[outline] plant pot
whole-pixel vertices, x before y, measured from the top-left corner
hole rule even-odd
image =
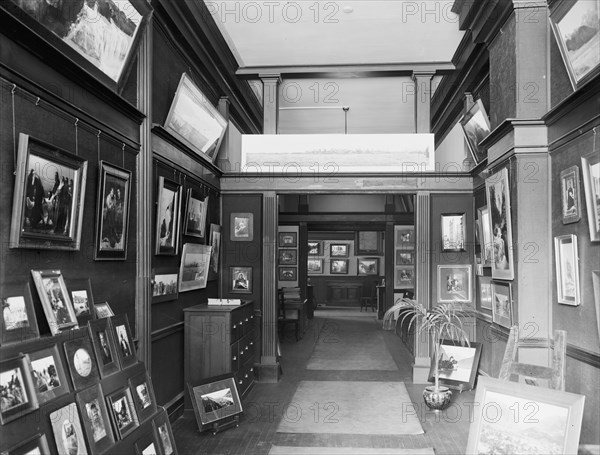
[[[440,411],[446,409],[450,403],[452,395],[452,391],[448,387],[440,386],[436,389],[435,386],[427,386],[423,392],[423,396],[425,404],[433,411]]]

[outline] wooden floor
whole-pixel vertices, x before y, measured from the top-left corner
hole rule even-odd
[[[411,357],[399,338],[392,332],[384,332],[385,345],[381,348],[388,349],[398,367],[398,371],[323,371],[307,370],[306,365],[313,351],[320,332],[327,331],[328,337],[334,340],[336,328],[345,321],[344,317],[336,317],[336,312],[329,310],[321,317],[317,311],[302,339],[296,343],[291,326],[281,341],[283,377],[278,384],[257,383],[243,403],[245,414],[241,417],[239,427],[226,430],[214,436],[209,433],[199,433],[194,418],[181,418],[173,424],[174,436],[179,453],[183,455],[239,455],[244,454],[267,455],[272,445],[289,446],[364,447],[379,448],[434,448],[436,454],[459,454],[465,452],[468,435],[471,404],[474,399],[474,392],[455,393],[452,406],[440,414],[429,411],[423,403],[422,394],[424,384],[412,384]],[[407,412],[415,411],[418,415],[425,433],[421,435],[402,436],[384,435],[285,434],[276,432],[281,419],[285,418],[287,412],[298,412],[289,405],[299,383],[304,380],[321,381],[404,381],[413,403],[407,403]],[[316,406],[299,411],[310,413],[319,419],[327,416],[322,406]],[[380,330],[380,324],[365,324],[365,330]],[[367,316],[364,312],[362,317],[375,317],[373,313]],[[338,310],[342,316],[348,310]],[[360,339],[361,333],[355,333]]]

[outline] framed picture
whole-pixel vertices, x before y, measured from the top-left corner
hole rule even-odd
[[[21,2],[16,0],[2,4],[8,11],[27,26],[36,37],[37,45],[49,56],[67,60],[70,64],[63,64],[66,68],[79,67],[84,74],[90,75],[112,90],[121,91],[135,55],[141,34],[152,11],[150,5],[140,0],[128,0],[116,2],[112,8],[104,8],[95,9],[83,3],[71,4],[67,2],[61,2],[44,7],[38,2]]]
[[[20,356],[0,362],[0,389],[2,392],[2,405],[0,409],[0,424],[3,425],[24,415],[38,408],[38,404],[31,377],[29,374],[27,360],[24,354]]]
[[[349,251],[348,244],[330,244],[330,257],[344,257],[344,258],[349,256]]]
[[[396,267],[395,272],[394,289],[413,289],[415,286],[415,276],[414,267],[410,267]]]
[[[113,336],[117,346],[117,353],[121,369],[124,369],[136,363],[137,361],[135,347],[133,339],[131,335],[128,319],[126,314],[111,317],[111,326],[113,329]]]
[[[308,250],[307,254],[310,256],[319,256],[323,255],[323,243],[320,241],[308,241]]]
[[[466,237],[466,213],[459,213],[457,214],[441,214],[441,225],[442,247],[442,252],[457,252],[466,251],[465,247]]]
[[[348,274],[348,268],[349,260],[347,259],[331,259],[330,264],[330,274]]]
[[[235,266],[230,268],[230,273],[231,287],[229,291],[233,293],[252,293],[252,267],[243,267]]]
[[[490,123],[481,99],[478,99],[463,117],[460,121],[463,132],[470,152],[475,163],[478,164],[487,157],[487,151],[478,144],[490,134],[491,130]]]
[[[394,226],[395,242],[396,248],[407,249],[415,249],[415,234],[413,226]]]
[[[18,153],[9,244],[10,248],[28,248],[58,250],[79,250],[81,236],[87,169],[87,161],[75,155],[20,132],[19,137]]]
[[[192,403],[199,428],[202,430],[204,426],[222,419],[232,417],[243,412],[242,406],[234,377],[230,374],[207,379],[200,384],[192,386],[188,383],[189,392],[192,398]]]
[[[600,338],[600,270],[593,270],[592,273],[593,288],[594,294],[594,299],[596,310],[597,325],[599,338]]]
[[[580,220],[581,216],[580,188],[579,177],[579,166],[573,166],[562,171],[560,175],[561,189],[562,217],[563,224],[567,224],[576,222]]]
[[[41,405],[51,400],[66,394],[70,392],[68,381],[66,376],[58,349],[56,345],[41,350],[30,353],[27,355],[34,388],[38,403]]]
[[[156,303],[168,301],[176,300],[178,296],[179,282],[178,270],[170,268],[160,268],[155,271],[152,282],[152,303]]]
[[[357,265],[358,275],[379,275],[379,258],[375,257],[370,258],[364,257],[366,258],[357,258]]]
[[[57,449],[58,454],[78,453],[87,454],[84,436],[79,413],[76,402],[72,402],[50,413],[49,418],[52,428]]]
[[[30,286],[28,282],[23,285],[8,285],[4,286],[1,294],[2,310],[2,320],[0,326],[0,345],[20,342],[25,340],[39,337],[39,332],[34,309]]]
[[[323,272],[323,259],[316,259],[310,258],[307,260],[307,264],[308,274],[322,274]]]
[[[472,302],[472,284],[471,280],[472,274],[472,267],[469,263],[464,265],[438,265],[437,270],[437,303],[444,303],[464,302],[468,303]]]
[[[230,237],[230,241],[252,241],[253,239],[254,224],[253,221],[253,213],[231,213],[230,218],[230,230],[231,228]]]
[[[130,388],[126,386],[110,394],[106,397],[107,405],[115,433],[117,435],[117,439],[123,439],[140,425],[135,409]]]
[[[298,277],[297,276],[297,268],[295,267],[279,267],[279,281],[297,281]]]
[[[480,248],[482,260],[482,265],[485,267],[490,267],[492,262],[493,254],[493,247],[491,225],[491,220],[489,210],[487,206],[478,208],[478,216],[479,222],[478,227]]]
[[[512,242],[512,231],[510,201],[510,189],[508,175],[508,169],[506,167],[486,180],[486,185],[487,205],[490,211],[490,221],[489,228],[492,235],[492,277],[495,279],[503,279],[510,280],[514,279],[514,268]]]
[[[76,399],[80,410],[82,414],[82,420],[89,447],[92,454],[98,454],[103,452],[114,444],[115,440],[112,432],[109,414],[105,404],[103,392],[100,384],[97,384],[77,394]]]
[[[45,434],[36,434],[15,446],[9,449],[2,454],[11,455],[30,455],[34,454],[45,455],[49,455],[51,454],[47,440]]]
[[[599,36],[599,12],[600,8],[598,0],[576,0],[561,3],[550,13],[550,22],[573,88],[576,90],[594,77],[598,73],[600,66],[600,55],[593,50],[598,50]]]
[[[86,279],[67,280],[68,288],[70,291],[71,299],[78,323],[81,326],[85,325],[90,320],[95,319],[94,303],[91,286],[89,278],[84,278]]]
[[[478,300],[481,308],[492,311],[492,291],[491,284],[492,282],[491,277],[483,276],[478,276]]]
[[[506,328],[510,328],[513,324],[513,311],[512,290],[512,286],[509,282],[493,280],[491,285],[492,291],[492,318],[493,322]]]
[[[278,249],[278,265],[297,265],[297,249]]]
[[[183,72],[165,123],[165,129],[198,154],[212,163],[215,159],[227,127],[227,122],[198,88],[187,74]]]
[[[78,324],[74,309],[72,304],[62,275],[60,270],[32,270],[31,273],[49,325],[52,335],[56,335],[62,331],[77,328]]]
[[[154,429],[152,431],[148,431],[142,436],[136,440],[134,444],[135,450],[135,455],[155,455],[159,454],[157,442],[155,438]]]
[[[63,344],[71,377],[75,390],[79,391],[98,382],[100,378],[93,347],[90,338],[87,336],[67,341]]]
[[[482,346],[481,343],[471,342],[467,345],[456,344],[453,340],[441,340],[437,359],[438,365],[439,380],[440,384],[463,391],[473,389],[478,369]],[[434,362],[432,358],[431,368],[429,375],[429,382],[434,382]]]
[[[600,241],[600,155],[596,152],[591,152],[581,158],[587,212],[590,235],[590,240],[595,242]]]
[[[210,224],[210,236],[209,243],[212,247],[210,256],[209,269],[208,280],[214,280],[218,278],[219,266],[219,261],[221,238],[221,226],[214,224]]]
[[[97,217],[95,239],[95,260],[126,260],[127,252],[128,226],[130,203],[130,188],[131,172],[100,160],[99,167]]]
[[[138,417],[140,423],[144,422],[156,412],[157,408],[154,392],[151,380],[145,371],[129,379],[129,383]]]
[[[375,231],[360,231],[356,233],[355,240],[355,256],[368,255],[375,255],[379,256],[383,255],[383,233]]]
[[[475,408],[475,413],[471,421],[466,451],[467,454],[484,453],[513,453],[517,450],[522,453],[545,453],[576,454],[578,450],[585,396],[572,393],[484,376],[479,376],[474,402],[479,404]]]
[[[166,411],[162,410],[159,414],[153,421],[153,426],[156,432],[159,446],[163,455],[177,455],[177,451],[170,423]]]
[[[190,187],[187,193],[186,214],[184,226],[184,235],[193,236],[201,238],[205,238],[207,212],[208,208],[209,197],[207,194],[203,197]]]
[[[279,247],[297,248],[297,233],[295,232],[279,232],[278,237],[279,243],[278,241]]]
[[[168,180],[160,175],[159,180],[157,199],[157,206],[156,243],[155,254],[160,255],[178,255],[179,233],[181,206],[181,188],[179,184]]]
[[[564,304],[575,306],[580,305],[579,264],[577,241],[577,236],[573,235],[562,235],[554,238],[555,250],[555,264],[558,302]]]
[[[115,315],[108,302],[99,302],[101,303],[96,303],[94,304],[94,308],[96,315],[97,318],[109,318]]]
[[[184,292],[192,290],[206,288],[212,249],[211,246],[188,243],[184,244],[179,274],[179,292]]]
[[[104,378],[119,371],[120,369],[116,344],[113,332],[110,326],[110,318],[97,319],[88,323],[89,331],[98,365],[100,376]]]
[[[396,259],[395,263],[399,266],[404,265],[410,265],[414,264],[414,253],[399,249],[400,250],[396,250]]]

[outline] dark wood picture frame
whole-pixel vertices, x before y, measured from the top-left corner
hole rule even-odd
[[[39,406],[43,404],[70,392],[69,384],[57,345],[53,345],[46,348],[26,354],[33,384]]]
[[[132,339],[128,318],[126,314],[121,314],[113,317],[112,316],[110,325],[112,328],[118,358],[122,370],[127,368],[137,363],[136,350],[133,338]]]
[[[221,246],[221,226],[216,224],[211,223],[210,228],[210,233],[209,244],[212,248],[209,262],[209,266],[208,281],[212,281],[217,279],[219,274],[220,244]]]
[[[297,273],[297,267],[279,267],[278,270],[278,280],[281,281],[297,281],[298,278]]]
[[[2,310],[2,319],[0,323],[0,345],[4,345],[12,343],[16,343],[35,338],[39,338],[39,331],[35,313],[31,291],[30,284],[26,282],[25,284],[13,285],[8,285],[4,286],[1,294]]]
[[[0,424],[4,425],[9,422],[22,417],[24,415],[38,409],[38,403],[32,380],[29,371],[29,367],[26,356],[22,354],[18,356],[10,359],[0,361],[0,386],[4,389],[9,391],[16,390],[17,394],[9,392],[15,397],[19,396],[20,403],[12,403],[11,407],[0,410]]]
[[[581,218],[581,202],[580,191],[579,166],[572,166],[560,172],[560,192],[561,196],[562,224],[568,224],[578,222]]]
[[[136,412],[131,391],[127,385],[106,396],[106,402],[115,435],[117,440],[123,439],[132,432],[139,426],[139,421]]]
[[[49,416],[50,423],[52,428],[57,449],[56,453],[61,454],[66,454],[70,452],[70,447],[65,447],[65,441],[69,441],[72,446],[81,447],[86,447],[84,433],[81,422],[79,411],[75,402],[73,401],[68,404],[50,413]],[[68,431],[68,438],[62,436]],[[75,438],[77,444],[71,444]]]
[[[379,257],[362,257],[357,259],[357,272],[359,276],[379,275]]]
[[[198,191],[192,188],[188,188],[187,195],[183,233],[183,235],[201,238],[206,238],[206,224],[209,198],[209,194],[200,195]]]
[[[151,417],[156,413],[157,407],[154,391],[150,376],[144,371],[129,379],[129,385],[140,424],[142,423]]]
[[[394,289],[413,289],[415,286],[415,271],[414,266],[404,266],[398,267],[398,265],[395,269],[394,284]]]
[[[55,335],[64,330],[70,330],[78,327],[78,322],[75,313],[64,279],[60,270],[30,270],[49,326],[52,334]]]
[[[478,164],[484,160],[487,156],[487,151],[478,144],[490,134],[491,130],[490,122],[481,99],[478,99],[463,117],[461,118],[460,123],[470,152],[475,163]]]
[[[348,271],[349,259],[331,259],[330,262],[330,274],[348,274]]]
[[[153,426],[157,435],[157,439],[162,455],[176,455],[178,454],[169,419],[165,410],[161,409],[160,414],[153,419]]]
[[[237,293],[250,294],[253,292],[252,280],[253,276],[253,268],[245,266],[229,266],[230,274],[230,280],[231,286],[229,292],[233,293]]]
[[[254,218],[253,213],[249,213],[231,213],[230,218],[230,241],[253,241],[254,237]]]
[[[512,284],[509,282],[496,280],[492,280],[491,289],[492,287],[492,318],[493,322],[508,329],[514,324],[513,296],[512,295]]]
[[[19,138],[17,165],[9,242],[10,248],[25,248],[78,251],[80,248],[88,162],[80,157],[21,132]]]
[[[162,454],[158,448],[158,443],[154,429],[151,426],[151,430],[146,432],[134,442],[135,453],[136,455],[157,454],[155,455]]]
[[[598,175],[600,171],[600,157],[597,151],[592,151],[581,157],[586,205],[586,209],[588,217],[588,222],[590,237],[590,241],[595,242],[600,241],[600,186],[594,183],[594,175]]]
[[[158,268],[154,270],[152,282],[152,304],[156,303],[177,300],[179,292],[179,269],[175,268]]]
[[[94,309],[96,316],[97,319],[105,318],[109,318],[115,315],[112,309],[107,301],[104,302],[94,303]]]
[[[278,243],[279,247],[286,248],[296,248],[298,244],[297,239],[297,232],[278,232]]]
[[[349,257],[349,245],[345,243],[343,244],[332,243],[331,245],[330,243],[330,257],[334,258],[344,258]]]
[[[383,254],[383,233],[378,231],[358,231],[355,235],[355,256],[362,256],[369,255],[382,256]]]
[[[462,345],[450,340],[442,339],[440,342],[438,364],[439,384],[462,391],[472,390],[477,376],[482,347],[482,344],[478,342],[471,342],[467,345]],[[432,359],[428,382],[434,382],[434,359]]]
[[[307,251],[307,255],[312,256],[322,256],[323,254],[323,242],[321,241],[315,241],[312,240],[308,241]]]
[[[461,252],[466,251],[466,213],[443,213],[440,215],[441,229],[441,252]]]
[[[212,247],[210,246],[192,243],[185,243],[182,251],[179,275],[179,292],[184,292],[193,290],[206,288],[207,284],[211,257]]]
[[[93,346],[96,357],[100,375],[103,378],[120,371],[120,367],[116,343],[110,321],[110,318],[101,318],[88,322],[89,335]]]
[[[201,432],[205,429],[207,425],[229,418],[234,417],[243,412],[242,403],[239,396],[235,379],[232,374],[224,375],[208,378],[200,383],[193,385],[188,383],[188,387],[198,426]]]
[[[75,397],[82,415],[82,421],[91,455],[99,454],[105,451],[113,445],[115,441],[108,411],[102,389],[101,384],[96,384],[80,392]]]
[[[297,265],[298,253],[296,249],[290,248],[280,248],[278,251],[278,265]]]
[[[87,322],[96,318],[94,307],[94,301],[92,292],[91,283],[89,278],[82,279],[73,279],[65,280],[70,293],[72,303],[79,326],[84,326]]]
[[[99,168],[98,191],[95,239],[95,260],[126,260],[127,251],[131,190],[130,185],[132,172],[104,161],[99,161]]]
[[[37,433],[7,450],[2,454],[11,455],[27,455],[40,453],[38,454],[42,455],[51,455],[51,454],[47,440],[46,435],[41,433]]]
[[[313,258],[309,257],[307,261],[307,273],[310,274],[322,274],[323,272],[323,264],[324,260],[320,258]]]
[[[100,376],[93,345],[87,333],[82,337],[65,341],[63,345],[73,385],[76,391],[80,391],[99,382]]]
[[[181,185],[159,176],[157,195],[156,230],[156,236],[155,255],[177,255],[179,251],[179,245],[180,237],[179,232],[180,226],[181,204]]]

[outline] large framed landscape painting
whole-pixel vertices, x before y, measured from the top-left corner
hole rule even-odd
[[[98,0],[74,1],[9,0],[2,2],[1,7],[7,10],[15,20],[23,25],[40,40],[38,50],[47,58],[67,58],[73,68],[79,67],[113,90],[121,90],[131,66],[143,30],[152,12],[150,4],[144,0]]]

